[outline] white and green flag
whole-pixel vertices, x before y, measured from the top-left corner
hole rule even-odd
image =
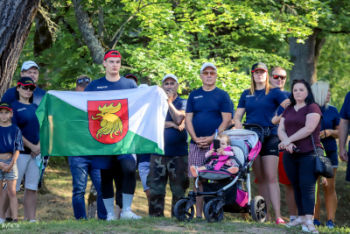
[[[40,139],[42,156],[73,156],[96,155],[115,155],[137,153],[164,153],[164,124],[168,106],[166,99],[167,97],[163,90],[157,86],[152,86],[145,88],[111,91],[89,92],[53,91],[49,91],[44,97],[36,113],[38,117],[40,125]]]

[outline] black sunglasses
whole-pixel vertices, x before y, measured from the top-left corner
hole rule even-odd
[[[37,88],[36,87],[32,85],[27,85],[29,86],[22,86],[20,87],[24,90],[28,90],[33,91]]]
[[[307,83],[307,81],[303,79],[294,79],[293,82],[293,84],[300,83]]]
[[[273,75],[274,80],[275,79],[279,79],[280,77],[281,80],[285,80],[286,78],[286,76],[277,75]]]
[[[82,82],[90,83],[91,79],[87,77],[83,77],[85,78],[81,78],[77,79],[76,83],[77,82],[79,84],[84,83]]]

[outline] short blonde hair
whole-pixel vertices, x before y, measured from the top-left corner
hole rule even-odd
[[[226,134],[221,134],[217,136],[217,139],[222,139],[226,140],[227,145],[231,145],[231,141],[230,137]]]
[[[312,85],[311,88],[312,92],[314,96],[315,102],[321,107],[325,106],[326,110],[330,104],[326,103],[328,91],[329,89],[329,83],[324,81],[318,81]]]

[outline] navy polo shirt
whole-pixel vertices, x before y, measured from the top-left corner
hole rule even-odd
[[[17,86],[12,88],[8,89],[4,95],[3,96],[1,100],[1,101],[6,102],[12,103],[17,100],[15,95]],[[46,91],[38,87],[37,86],[33,93],[33,103],[39,106],[40,103],[43,97],[46,93]]]
[[[101,78],[97,80],[94,80],[90,83],[88,85],[85,89],[84,91],[106,91],[115,90],[128,89],[137,88],[137,86],[134,80],[128,79],[122,76],[121,76],[119,80],[115,82],[111,82],[109,81],[104,77]]]
[[[338,111],[334,106],[329,105],[327,109],[324,107],[321,108],[323,118],[321,121],[321,132],[325,129],[335,129],[335,127],[339,126],[340,118]],[[335,139],[331,136],[328,137],[324,139],[320,139],[324,147],[325,151],[329,152],[333,151],[337,151],[337,144]]]
[[[341,118],[346,120],[350,120],[350,92],[348,92],[346,96],[342,107],[340,112],[340,116]]]
[[[223,120],[221,113],[232,113],[233,104],[227,92],[216,87],[213,91],[204,91],[202,87],[198,89],[191,92],[187,102],[186,113],[193,113],[193,117],[192,122],[196,136],[201,137],[212,136],[221,124]],[[191,143],[196,143],[192,140],[191,138]]]
[[[282,114],[284,112],[284,108],[281,106],[279,106],[278,109],[277,114],[278,116]],[[288,98],[290,97],[291,93],[287,91],[283,90],[285,91],[281,91],[285,93]]]
[[[13,113],[12,123],[20,128],[21,131],[23,136],[24,137],[31,143],[35,145],[39,143],[39,136],[40,126],[37,117],[35,113],[37,109],[38,106],[35,104],[25,104],[18,102],[20,101],[16,101],[12,103]],[[28,149],[30,148],[24,147],[24,151],[20,151],[25,154],[30,154],[32,150]]]
[[[84,91],[104,91],[119,90],[137,88],[137,86],[134,80],[128,79],[122,76],[121,75],[119,80],[115,82],[111,82],[109,81],[104,77],[101,78],[97,80],[93,80],[92,82],[88,84]],[[94,168],[103,169],[107,169],[112,167],[112,155],[104,155],[100,156],[92,157],[92,165]]]
[[[246,123],[257,124],[263,127],[269,127],[273,128],[270,133],[277,135],[277,129],[276,125],[273,125],[271,121],[277,112],[278,108],[282,102],[288,98],[285,93],[278,88],[272,88],[266,96],[265,89],[259,90],[255,90],[254,96],[250,94],[250,90],[248,89],[243,92],[241,96],[238,104],[238,108],[245,108],[246,116]]]
[[[0,154],[5,153],[15,153],[16,150],[22,151],[24,150],[23,145],[22,134],[20,130],[17,126],[12,124],[11,126],[5,127],[0,126]]]
[[[179,156],[188,155],[188,144],[187,139],[188,135],[186,129],[179,131],[178,129],[172,128],[165,128],[164,131],[164,156]],[[186,109],[187,100],[183,99],[178,96],[173,102],[173,104],[177,110],[181,110],[185,111]],[[170,114],[170,111],[168,110],[165,121],[173,121],[173,120]]]

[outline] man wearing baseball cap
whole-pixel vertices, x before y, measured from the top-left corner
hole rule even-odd
[[[217,69],[215,65],[209,62],[203,64],[200,70],[200,76],[203,86],[198,89],[191,92],[188,99],[186,111],[186,128],[191,137],[190,148],[188,158],[188,166],[202,166],[205,159],[205,155],[213,141],[217,128],[219,134],[225,130],[231,123],[233,105],[227,92],[216,87],[217,73]],[[197,197],[196,208],[196,216],[201,218],[203,209],[203,197]],[[188,176],[193,177],[192,173],[189,171]],[[194,185],[194,191],[196,191],[196,187]],[[199,183],[200,188],[203,186]]]
[[[121,181],[116,181],[116,183],[122,182],[122,204],[117,204],[124,210],[121,214],[121,218],[128,219],[138,219],[142,218],[131,211],[131,206],[134,195],[136,184],[136,176],[135,178],[136,167],[135,158],[130,154],[126,155],[110,155],[96,156],[92,157],[92,163],[93,167],[101,170],[101,188],[103,201],[107,211],[107,220],[112,220],[117,219],[114,210],[114,195],[113,180],[123,180]],[[116,50],[110,50],[105,53],[103,64],[106,70],[106,75],[98,80],[91,81],[85,89],[84,91],[107,91],[138,88],[135,82],[120,75],[121,63],[122,58],[120,53]],[[117,176],[119,167],[123,173],[123,177]]]
[[[153,154],[151,155],[149,175],[147,179],[150,190],[150,198],[149,215],[152,216],[159,217],[164,216],[164,211],[165,191],[168,178],[173,196],[172,197],[172,216],[174,216],[173,210],[175,205],[185,194],[186,190],[189,186],[189,180],[187,176],[188,153],[187,132],[184,125],[186,105],[187,100],[179,97],[177,93],[179,85],[177,77],[172,74],[166,74],[162,80],[162,87],[168,97],[168,101],[169,109],[165,119],[164,140],[164,155]]]
[[[39,66],[33,61],[26,61],[22,64],[21,71],[21,77],[30,77],[34,82],[36,84],[39,78]],[[12,88],[8,89],[2,98],[2,101],[11,103],[15,101],[16,99],[15,92],[16,94],[16,86]],[[33,94],[33,100],[32,102],[37,105],[39,105],[43,97],[46,93],[46,91],[38,87],[37,86]]]

